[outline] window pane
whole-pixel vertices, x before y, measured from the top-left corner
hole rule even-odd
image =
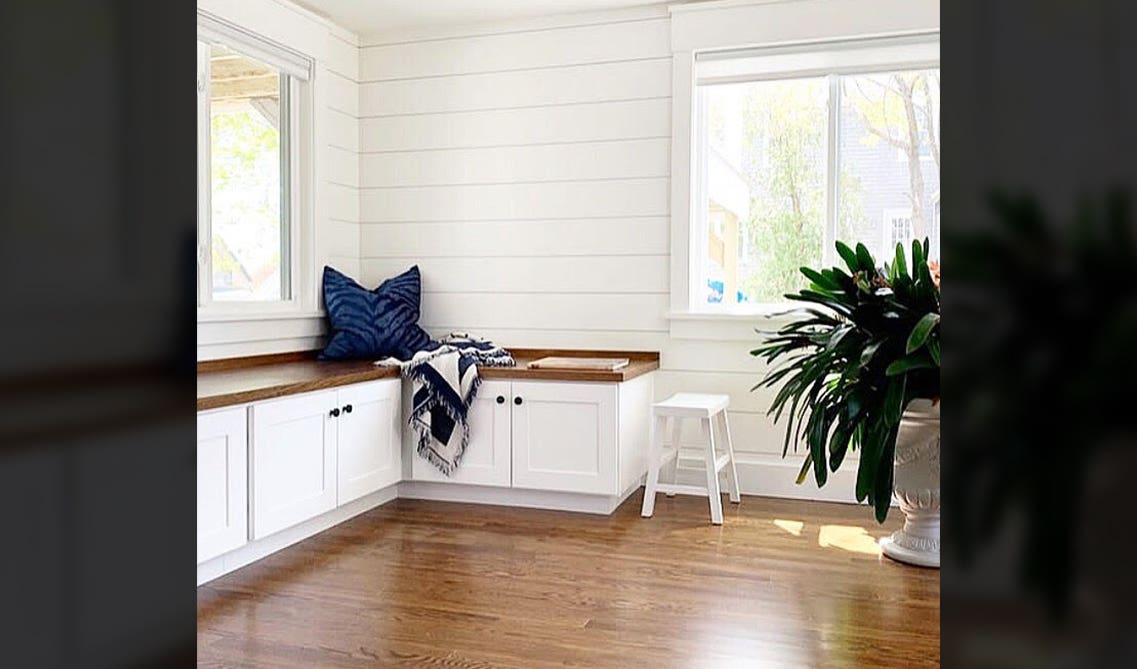
[[[285,288],[287,230],[282,215],[282,145],[280,127],[287,127],[286,115],[282,113],[282,77],[278,70],[219,45],[212,45],[210,54],[211,212],[212,299],[216,301],[282,300],[289,297]]]
[[[930,238],[930,256],[939,259],[939,70],[922,70],[842,77],[838,156],[840,177],[838,237],[847,242],[864,242],[881,262],[892,258],[897,241],[910,248],[912,239]]]
[[[705,303],[770,302],[781,301],[784,294],[807,285],[797,269],[803,265],[817,265],[821,259],[825,214],[827,98],[828,87],[825,78],[814,78],[702,86],[706,140],[705,190],[706,250],[702,260],[700,288],[705,291]]]

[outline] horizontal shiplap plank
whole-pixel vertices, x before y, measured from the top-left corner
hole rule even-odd
[[[776,394],[776,390],[761,388],[751,392],[751,388],[760,380],[761,375],[747,372],[733,373],[716,372],[676,371],[661,369],[657,374],[655,389],[657,398],[664,398],[676,392],[686,392],[730,395],[730,408],[737,411],[765,413]]]
[[[360,144],[360,129],[358,119],[342,112],[327,108],[318,120],[322,134],[322,141],[328,145],[346,149],[350,151],[358,152]]]
[[[324,182],[319,185],[324,205],[324,217],[347,221],[360,221],[360,199],[358,189],[332,182]]]
[[[756,334],[754,341],[715,341],[670,339],[661,353],[661,367],[670,371],[686,371],[735,373],[742,372],[753,375],[755,382],[767,368],[764,361],[748,354],[760,343]]]
[[[660,350],[667,338],[667,332],[619,331],[609,330],[547,329],[506,328],[501,326],[481,326],[473,329],[461,326],[459,330],[487,338],[507,348],[561,348],[602,351],[607,350]],[[433,337],[438,338],[452,331],[454,326],[444,326],[424,326]]]
[[[451,221],[427,223],[368,223],[363,226],[361,248],[364,257],[404,257],[562,256],[640,254],[665,254],[669,252],[669,218],[660,216],[633,218],[525,221]]]
[[[335,73],[354,81],[358,81],[360,72],[360,51],[357,45],[351,43],[353,37],[350,33],[346,35],[336,35],[334,30],[330,30],[327,39],[325,64],[328,69]]]
[[[361,151],[423,150],[447,148],[466,148],[658,137],[670,137],[670,99],[657,99],[601,102],[577,105],[419,115],[366,118],[360,120]]]
[[[422,258],[415,261],[404,259],[364,259],[363,264],[363,279],[367,285],[376,284],[405,270],[411,262],[417,262],[422,276],[423,290],[429,292],[469,292],[628,293],[667,294],[668,288],[669,258],[665,256],[637,256],[607,257],[513,258]]]
[[[588,65],[549,69],[465,75],[360,84],[360,116],[372,116],[529,107],[558,104],[588,103],[609,100],[665,97],[670,95],[671,73],[671,58]]]
[[[552,329],[646,331],[661,332],[667,328],[664,317],[669,299],[667,295],[515,294],[449,293],[425,293],[423,297],[421,322],[427,327],[441,327],[476,332],[482,328]]]
[[[352,116],[359,116],[360,106],[359,86],[353,81],[341,75],[327,70],[325,75],[320,83],[323,93],[325,105],[330,108]]]
[[[324,253],[331,256],[357,258],[359,254],[359,223],[344,221],[329,218],[320,229]]]
[[[360,174],[359,157],[357,153],[349,150],[329,145],[324,148],[323,172],[325,179],[330,182],[358,187],[360,183]]]
[[[662,216],[668,214],[668,178],[649,179],[425,187],[367,190],[360,194],[360,212],[363,222],[398,221],[499,220],[511,219],[612,217],[627,216]]]
[[[360,268],[360,262],[358,257],[338,256],[333,255],[325,258],[323,262],[324,265],[329,265],[340,272],[352,278],[357,278],[361,275]],[[322,270],[322,265],[317,268],[318,272]]]
[[[546,181],[612,178],[668,177],[670,138],[583,143],[366,154],[360,157],[361,182],[368,187],[411,186]]]
[[[781,455],[784,442],[784,428],[772,422],[772,418],[760,413],[728,411],[728,415],[733,447],[736,454],[751,453]],[[680,439],[684,449],[692,449],[689,454],[696,457],[700,455],[697,450],[702,444],[698,420],[685,420],[682,425]],[[795,456],[792,443],[787,459],[797,461],[804,451],[800,451]],[[665,438],[670,442],[670,434]]]
[[[646,21],[571,27],[540,31],[508,33],[429,42],[418,42],[362,48],[360,56],[361,80],[401,79],[452,74],[496,71],[637,59],[670,56],[669,22],[660,18]]]

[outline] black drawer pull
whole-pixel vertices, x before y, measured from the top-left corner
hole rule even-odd
[[[523,401],[521,397],[519,396],[514,398],[514,404],[517,405],[521,405]]]
[[[505,397],[500,395],[496,397],[496,402],[499,404],[504,404],[505,402]]]
[[[346,413],[351,413],[353,409],[352,404],[348,404],[343,407],[343,411]]]
[[[340,409],[338,408],[332,408],[329,413],[333,417],[338,417],[340,414]]]

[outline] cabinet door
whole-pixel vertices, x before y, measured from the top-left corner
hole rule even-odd
[[[342,387],[338,391],[338,405],[341,412],[338,421],[338,504],[342,505],[397,482],[401,479],[400,402],[401,383],[397,378]]]
[[[197,415],[197,562],[203,562],[239,547],[247,541],[248,508],[247,503],[247,467],[248,457],[247,434],[247,412],[245,406]]]
[[[253,405],[251,422],[252,438],[252,539],[259,539],[335,508],[336,504],[337,455],[336,442],[338,420],[329,413],[337,407],[337,391],[331,390],[294,396]]]
[[[412,442],[409,452],[413,458],[412,472],[415,480],[419,480],[506,487],[511,485],[510,425],[511,389],[509,381],[483,381],[468,414],[470,437],[467,447],[456,470],[449,478],[427,460],[417,454],[417,443]]]
[[[513,487],[601,494],[617,494],[617,401],[615,384],[544,382],[514,382],[512,386],[512,456],[513,462],[512,483]]]

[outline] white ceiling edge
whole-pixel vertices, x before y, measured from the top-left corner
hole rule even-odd
[[[634,7],[581,12],[564,13],[509,19],[422,26],[400,30],[359,34],[359,46],[364,47],[411,42],[471,37],[516,32],[521,32],[575,26],[582,26],[613,22],[668,18],[668,2]]]
[[[391,44],[425,40],[472,36],[613,21],[664,18],[668,15],[668,6],[675,4],[674,0],[559,0],[546,6],[553,11],[540,12],[540,0],[479,0],[475,3],[455,0],[462,11],[455,11],[451,17],[441,18],[436,5],[431,11],[421,12],[417,8],[440,0],[390,0],[368,3],[351,0],[282,0],[294,4],[299,8],[358,36],[360,46]],[[389,16],[391,28],[374,28],[380,16]],[[579,11],[564,8],[581,7]]]

